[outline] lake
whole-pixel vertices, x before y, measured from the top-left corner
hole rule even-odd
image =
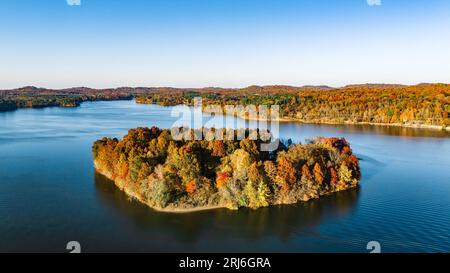
[[[0,114],[0,252],[67,252],[66,245],[69,241],[79,241],[83,252],[368,252],[366,248],[368,241],[379,241],[382,252],[450,252],[450,136],[449,132],[390,127],[356,126],[305,125],[294,123],[280,124],[280,137],[298,142],[316,136],[334,136],[347,138],[360,159],[363,177],[360,188],[331,195],[311,202],[253,210],[247,209],[232,211],[224,209],[186,214],[168,214],[157,212],[129,198],[104,177],[96,174],[93,167],[91,149],[92,143],[103,136],[122,137],[129,129],[141,126],[171,127],[176,118],[170,116],[171,108],[152,105],[141,105],[132,101],[88,102],[77,108],[24,109]]]

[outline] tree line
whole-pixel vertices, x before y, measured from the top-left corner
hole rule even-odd
[[[252,105],[280,105],[280,117],[307,123],[354,124],[384,124],[407,125],[430,125],[444,128],[450,126],[450,85],[444,84],[423,84],[414,86],[392,85],[357,85],[334,89],[322,87],[295,88],[271,86],[267,87],[253,87],[241,90],[217,91],[213,92],[189,91],[179,92],[175,94],[164,92],[158,92],[138,97],[136,101],[140,103],[148,103],[164,105],[193,104],[193,97],[202,97],[204,106],[211,104],[222,105],[233,105],[237,104]]]
[[[413,86],[397,85],[352,85],[340,88],[332,88],[325,86],[305,86],[301,87],[283,86],[254,86],[238,89],[212,88],[146,88],[142,87],[132,88],[127,87],[112,89],[73,88],[57,90],[28,87],[10,90],[0,90],[0,111],[14,110],[18,108],[31,108],[53,106],[74,107],[85,101],[112,100],[136,99],[137,103],[148,103],[169,106],[181,104],[192,104],[195,97],[202,97],[205,106],[210,104],[221,105],[233,105],[237,104],[252,105],[280,105],[280,117],[307,123],[356,124],[361,123],[407,125],[429,125],[439,127],[450,127],[450,84],[422,84]]]

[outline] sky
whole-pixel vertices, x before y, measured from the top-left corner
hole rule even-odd
[[[2,0],[0,4],[0,90],[31,85],[50,88],[63,88],[79,86],[98,88],[127,86],[218,87],[243,87],[251,85],[327,85],[335,87],[360,83],[391,83],[414,84],[425,82],[450,82],[450,1],[446,0],[38,0]],[[69,5],[77,2],[81,5]]]

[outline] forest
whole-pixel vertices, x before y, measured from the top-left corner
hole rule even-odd
[[[393,125],[399,126],[422,127],[450,130],[450,84],[421,84],[413,86],[380,84],[366,84],[364,85],[351,85],[340,88],[333,88],[326,86],[309,86],[297,87],[277,85],[271,86],[250,86],[245,88],[231,89],[209,87],[201,88],[135,87],[137,88],[124,87],[113,89],[92,89],[83,87],[57,90],[32,87],[27,87],[10,90],[0,90],[0,111],[10,111],[19,108],[37,108],[50,106],[75,107],[86,101],[117,100],[128,100],[135,99],[137,103],[167,105],[192,104],[195,97],[201,97],[204,105],[234,105],[238,104],[249,105],[280,105],[280,118],[305,123]]]
[[[132,91],[128,89],[104,89],[100,90],[87,88],[74,88],[59,90],[55,90],[32,87],[24,87],[19,89],[7,90],[0,90],[0,111],[8,111],[15,110],[19,108],[32,108],[55,107],[78,107],[82,102],[89,101],[118,100],[131,100],[137,92]]]
[[[137,97],[136,102],[141,103],[147,103],[164,105],[193,104],[193,97],[202,97],[203,106],[212,105],[233,105],[237,104],[250,105],[280,105],[280,118],[307,123],[346,124],[373,124],[426,127],[450,129],[450,84],[422,84],[414,86],[392,85],[352,85],[341,88],[313,87],[302,87],[298,88],[281,86],[251,87],[240,90],[231,90],[227,91],[219,90],[207,92],[191,91],[179,92],[175,95],[171,93],[158,92],[143,96]]]
[[[6,90],[0,90],[0,112],[5,111],[10,111],[22,108],[66,107],[77,107],[83,102],[92,101],[131,100],[138,97],[144,97],[156,93],[168,93],[178,94],[192,89],[181,89],[161,87],[125,87],[106,89],[95,89],[84,87],[77,87],[65,89],[52,89],[40,88],[31,86]],[[199,91],[208,92],[211,89],[194,89]]]
[[[83,87],[79,87],[64,89],[52,89],[40,88],[32,86],[22,87],[22,88],[6,90],[0,90],[0,111],[11,111],[20,108],[66,107],[78,107],[82,102],[91,101],[128,100],[136,98],[145,98],[153,94],[160,94],[173,95],[181,98],[180,94],[194,93],[212,94],[212,97],[217,92],[232,94],[242,94],[243,92],[250,93],[255,91],[255,87],[250,87],[242,89],[203,88],[196,89],[161,87],[123,87],[111,89],[95,89]],[[288,92],[292,90],[297,90],[297,88],[291,87],[277,88],[270,91],[271,93]]]
[[[93,155],[96,171],[111,180],[131,197],[140,201],[153,208],[166,211],[180,211],[198,208],[222,208],[237,209],[244,207],[255,209],[271,205],[290,204],[317,198],[321,196],[358,186],[361,175],[358,158],[353,154],[348,142],[341,138],[316,138],[304,144],[295,144],[290,141],[280,142],[279,148],[272,152],[261,152],[260,147],[263,141],[250,139],[250,134],[261,134],[258,130],[245,130],[245,137],[240,140],[182,140],[176,141],[172,138],[171,130],[154,127],[131,129],[122,140],[106,138],[96,141],[93,145]],[[211,129],[216,134],[226,134],[224,130]],[[200,132],[187,129],[188,135]]]

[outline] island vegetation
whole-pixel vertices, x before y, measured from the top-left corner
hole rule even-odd
[[[317,198],[335,192],[346,190],[357,186],[361,176],[358,158],[353,154],[348,142],[341,138],[317,138],[305,144],[294,144],[289,141],[281,142],[277,150],[270,152],[262,152],[260,146],[264,141],[250,139],[250,134],[262,134],[257,130],[245,130],[246,137],[241,140],[186,140],[176,141],[172,138],[171,131],[154,127],[132,129],[122,140],[106,138],[96,141],[93,145],[93,157],[96,171],[111,180],[131,197],[140,201],[155,209],[171,212],[181,212],[217,208],[237,209],[243,207],[255,209],[271,205],[290,204]],[[216,133],[226,131],[211,129]],[[187,130],[193,135],[195,130]]]

